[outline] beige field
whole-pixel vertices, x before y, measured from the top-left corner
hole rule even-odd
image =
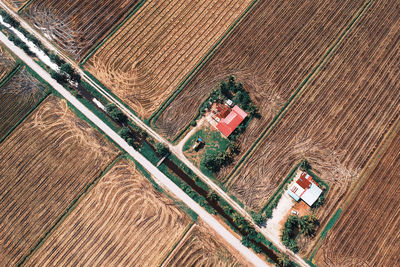
[[[168,0],[164,1],[148,0],[135,15],[120,28],[88,61],[84,66],[90,72],[120,98],[135,110],[138,114],[147,118],[162,104],[206,54],[250,4],[251,0],[231,0],[221,1],[217,0],[187,1]]]
[[[3,45],[0,45],[0,81],[10,72],[15,64],[15,60],[14,59],[10,54],[4,47]]]
[[[0,144],[0,178],[0,259],[1,265],[10,266],[17,264],[37,244],[39,240],[55,223],[71,204],[72,200],[82,193],[86,186],[97,177],[115,159],[118,154],[117,150],[101,135],[85,122],[77,117],[67,106],[66,102],[51,96],[44,101],[33,113]]]
[[[148,266],[159,266],[176,243],[181,239],[192,220],[165,195],[154,189],[150,182],[140,173],[135,169],[134,164],[125,160],[119,160],[106,174],[91,191],[87,194],[73,211],[28,262],[27,266]]]
[[[205,225],[201,223],[193,225],[185,237],[174,250],[162,266],[225,266],[227,267],[250,266],[240,255],[218,236],[215,232]]]

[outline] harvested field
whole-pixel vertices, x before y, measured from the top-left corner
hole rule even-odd
[[[104,44],[89,60],[85,66],[91,73],[140,115],[147,118],[162,104],[206,54],[234,22],[253,0],[230,0],[222,1],[216,0],[188,1],[168,0],[164,1],[148,0],[139,11]]]
[[[65,101],[58,100],[54,97],[49,97],[10,135],[1,143],[0,150],[0,249],[0,262],[5,266],[15,265],[36,245],[39,240],[54,224],[66,210],[74,199],[84,190],[88,183],[92,181],[116,158],[118,151],[100,134],[70,111]]]
[[[191,220],[182,210],[175,205],[173,200],[153,188],[152,184],[140,173],[135,169],[134,164],[125,160],[121,160],[112,167],[109,171],[99,182],[83,199],[74,210],[29,261],[27,266],[45,266],[49,265],[62,266],[77,266],[81,265],[90,266],[159,266],[176,243],[181,239]]]
[[[399,244],[400,238],[400,212],[399,208],[400,202],[398,195],[400,188],[400,133],[398,133],[394,139],[386,152],[370,175],[367,177],[365,184],[363,184],[348,208],[343,211],[338,221],[333,228],[328,234],[321,247],[314,258],[319,266],[400,266]]]
[[[262,132],[303,81],[307,75],[319,61],[362,5],[364,1],[337,0],[333,1],[316,0],[310,1],[271,1],[261,0],[254,9],[221,46],[214,55],[194,77],[177,97],[158,118],[155,122],[156,127],[167,137],[172,138],[196,116],[200,106],[219,82],[226,79],[230,75],[234,75],[237,81],[243,83],[245,89],[250,95],[254,103],[259,109],[262,116],[260,120],[254,119],[249,125],[246,131],[239,139],[241,146],[241,151],[245,152]],[[220,179],[228,174],[231,169],[221,172]]]
[[[46,94],[47,89],[29,73],[26,69],[22,69],[9,80],[5,85],[0,88],[0,139],[5,135],[29,112]]]
[[[138,0],[104,0],[100,1],[86,0],[71,0],[67,1],[49,0],[34,0],[23,13],[23,17],[25,18],[47,37],[49,40],[54,42],[70,56],[76,60],[80,60],[83,56],[88,51],[119,22],[125,17],[128,13],[138,2]]]
[[[4,3],[15,11],[17,11],[26,4],[29,0],[5,0]]]
[[[195,224],[190,230],[185,237],[174,250],[162,266],[225,266],[229,267],[238,266],[251,266],[247,262],[238,255],[236,251],[223,241],[208,227],[203,224]]]
[[[319,177],[327,182],[330,186],[325,205],[320,211],[319,215],[323,224],[344,195],[378,145],[394,121],[400,119],[400,49],[399,45],[400,33],[400,3],[386,0],[374,3],[352,32],[339,47],[324,68],[278,123],[264,139],[260,145],[236,173],[227,188],[249,207],[259,211],[296,163],[304,158],[308,160]]]
[[[3,45],[0,45],[0,81],[11,71],[15,64],[15,60],[13,58]]]

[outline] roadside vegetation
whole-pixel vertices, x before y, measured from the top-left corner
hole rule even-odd
[[[284,225],[284,229],[282,231],[282,242],[286,247],[290,249],[294,252],[297,253],[299,250],[296,240],[299,236],[299,235],[303,235],[311,237],[315,236],[316,230],[319,225],[319,221],[314,214],[312,215],[307,215],[300,217],[291,215],[287,220]]]

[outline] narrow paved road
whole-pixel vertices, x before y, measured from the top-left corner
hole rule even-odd
[[[19,48],[9,41],[5,35],[0,31],[0,41],[2,42],[15,54],[65,98],[70,103],[89,119],[93,123],[110,138],[116,143],[138,162],[151,174],[160,186],[167,189],[194,211],[206,223],[211,227],[224,239],[242,254],[248,261],[256,266],[269,266],[249,249],[243,246],[239,240],[226,229],[212,216],[193,200],[142,155],[130,146],[115,132],[78,100],[54,79],[41,67]]]
[[[134,114],[119,101],[100,86],[81,69],[78,64],[62,53],[50,42],[35,30],[18,15],[4,4],[3,0],[0,0],[0,6],[5,9],[8,13],[13,15],[15,19],[17,19],[25,29],[37,38],[49,49],[56,53],[72,66],[81,75],[83,80],[88,83],[100,93],[104,97],[109,101],[113,103],[121,109],[128,117],[130,119],[149,133],[154,139],[167,145],[172,152],[186,165],[204,182],[221,197],[231,205],[238,213],[249,221],[260,232],[281,251],[289,255],[291,260],[295,262],[300,266],[305,267],[310,267],[302,258],[285,247],[281,242],[279,237],[272,236],[265,227],[262,228],[256,225],[248,212],[244,209],[223,190],[208,177],[201,172],[199,168],[198,168],[187,159],[182,152],[182,148],[179,144],[175,146],[161,136]]]

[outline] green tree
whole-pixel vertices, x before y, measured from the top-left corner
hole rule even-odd
[[[220,199],[217,193],[213,191],[209,191],[208,194],[208,196],[207,196],[210,201],[215,202],[216,202]]]
[[[252,212],[252,217],[255,223],[260,226],[264,224],[266,222],[266,218],[260,213],[256,213]]]
[[[126,115],[114,104],[108,104],[106,107],[107,113],[116,121],[120,123],[126,123],[127,121],[128,120]]]
[[[306,171],[311,170],[311,166],[307,160],[305,159],[303,159],[300,164],[300,169],[304,171]]]
[[[280,253],[278,256],[278,261],[280,265],[280,266],[285,267],[289,267],[291,264],[291,262],[289,258],[286,254]]]
[[[156,152],[162,157],[166,156],[169,152],[169,150],[167,146],[162,143],[157,143],[155,147]]]
[[[50,74],[52,78],[56,80],[57,82],[61,84],[65,84],[67,81],[67,79],[65,75],[60,74],[60,73],[53,70],[51,70]]]

